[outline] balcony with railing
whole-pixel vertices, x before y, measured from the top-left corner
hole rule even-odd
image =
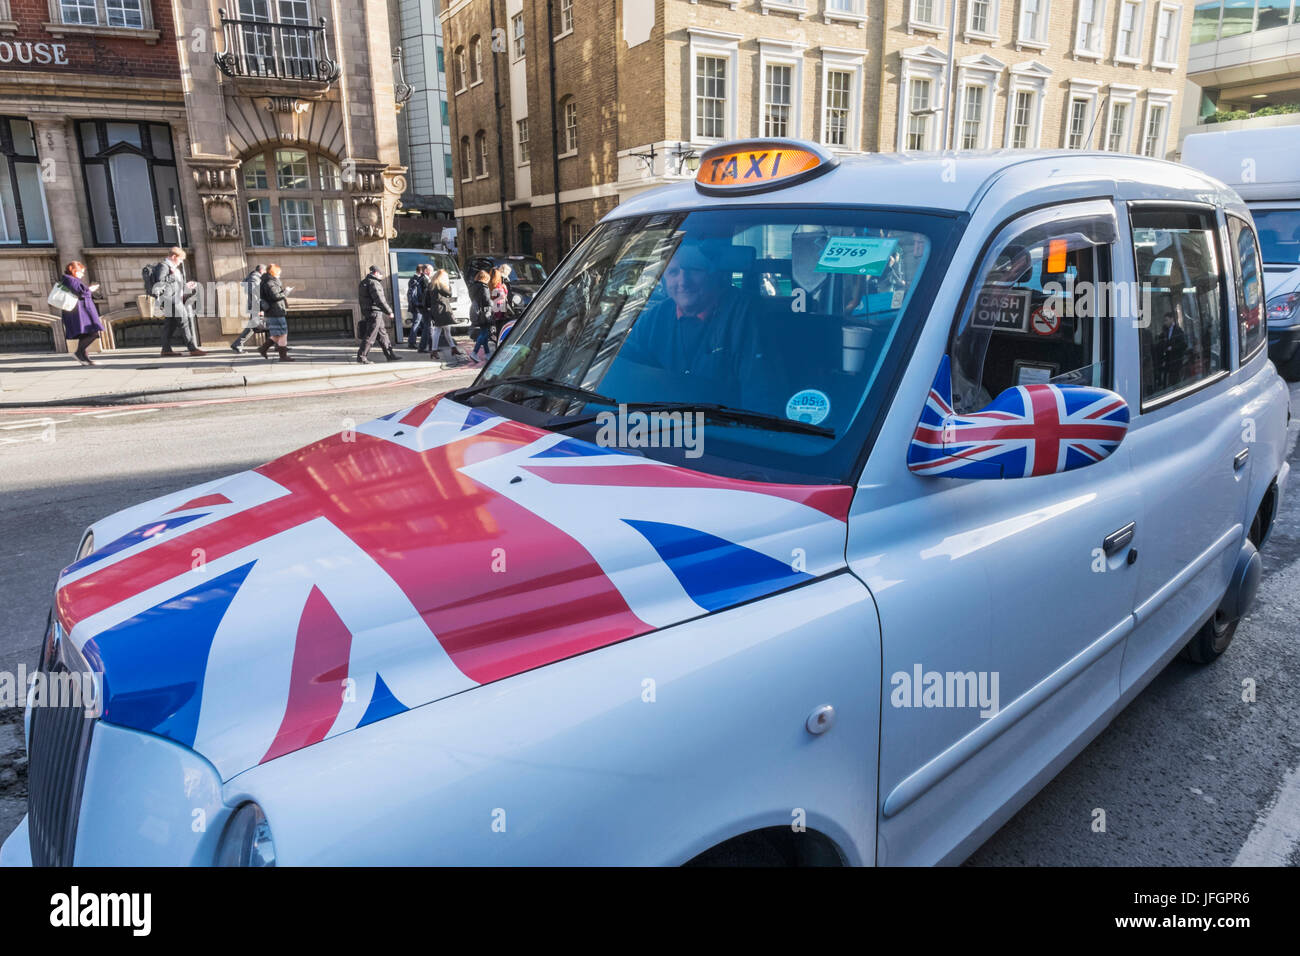
[[[263,81],[269,86],[281,82],[326,88],[340,77],[341,69],[334,54],[332,39],[326,29],[327,21],[322,16],[317,25],[277,22],[254,19],[229,18],[223,9],[220,14],[225,49],[216,54],[217,65],[225,75],[239,81]]]

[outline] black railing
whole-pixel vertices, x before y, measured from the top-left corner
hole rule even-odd
[[[319,25],[276,23],[259,20],[227,18],[223,9],[220,13],[224,39],[224,50],[216,54],[216,62],[223,73],[233,78],[260,77],[324,83],[331,83],[339,77],[341,71],[329,45],[325,18],[319,18]]]

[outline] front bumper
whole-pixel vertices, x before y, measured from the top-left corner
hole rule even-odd
[[[1285,375],[1288,371],[1300,373],[1300,369],[1290,369],[1289,366],[1300,364],[1297,358],[1300,354],[1300,325],[1277,329],[1270,329],[1268,335],[1268,352],[1271,362]]]

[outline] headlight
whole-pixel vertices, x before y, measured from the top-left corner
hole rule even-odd
[[[87,530],[84,535],[77,552],[75,560],[79,561],[93,553],[95,549],[93,531]]]
[[[262,810],[257,804],[249,802],[238,808],[226,827],[216,854],[217,866],[242,867],[275,867],[275,851],[269,824]]]
[[[523,300],[522,295],[515,293],[512,297],[512,303],[517,306],[521,304]]]
[[[1287,327],[1295,324],[1300,313],[1300,291],[1273,297],[1266,302],[1267,325],[1271,328]]]

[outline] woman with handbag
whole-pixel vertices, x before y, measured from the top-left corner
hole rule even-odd
[[[469,284],[469,289],[471,304],[471,324],[476,330],[475,344],[470,357],[477,362],[479,349],[484,350],[484,359],[488,358],[488,349],[493,325],[492,308],[489,286],[490,277],[488,271],[480,270]]]
[[[62,319],[66,339],[78,341],[74,355],[83,366],[96,366],[86,353],[87,347],[98,338],[105,328],[93,300],[93,293],[100,286],[86,283],[86,266],[77,260],[67,264],[58,286],[51,294],[50,301],[62,310]],[[56,295],[61,289],[66,291],[55,304]]]
[[[448,355],[443,360],[444,366],[449,368],[460,367],[470,362],[457,348],[450,328],[456,322],[451,307],[451,292],[448,272],[440,268],[432,277],[425,295],[424,307],[429,319],[428,327],[432,330],[428,348],[431,359],[437,360],[442,353],[441,341],[445,337]]]
[[[267,341],[257,350],[265,358],[269,358],[268,351],[274,342],[281,362],[291,362],[296,361],[287,355],[287,298],[291,288],[284,287],[280,281],[281,267],[277,264],[271,263],[262,279],[260,293],[261,303],[267,329]]]

